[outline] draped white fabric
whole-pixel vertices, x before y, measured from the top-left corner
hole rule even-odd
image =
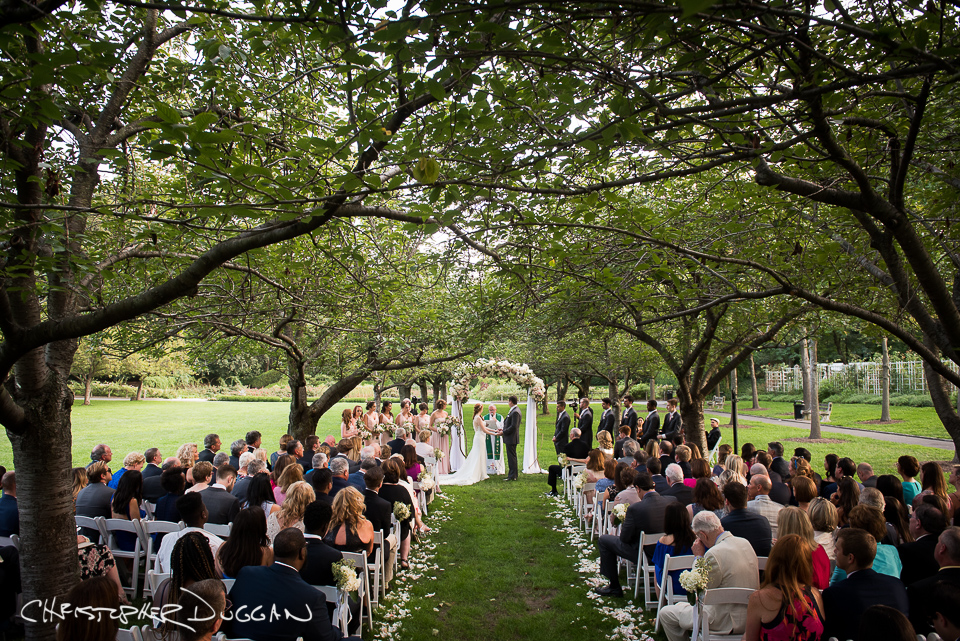
[[[449,463],[451,472],[458,470],[464,463],[466,459],[463,451],[464,445],[464,436],[463,427],[460,430],[456,429],[451,430],[450,439],[450,459]],[[464,423],[463,418],[463,405],[454,397],[452,405],[452,415],[460,418],[462,424]]]
[[[537,405],[532,394],[532,390],[528,390],[528,395],[526,407],[525,430],[524,438],[523,473],[539,474],[544,472],[539,465],[537,453]]]

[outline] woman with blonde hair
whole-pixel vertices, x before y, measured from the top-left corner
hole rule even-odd
[[[829,586],[830,570],[830,560],[824,548],[815,540],[813,525],[806,511],[798,507],[788,506],[780,510],[777,517],[778,531],[778,540],[789,534],[795,534],[801,537],[808,545],[812,551],[811,561],[812,565],[812,585],[818,589],[823,590]]]
[[[123,475],[128,471],[141,471],[146,462],[144,455],[139,452],[130,452],[123,458],[123,467],[113,474],[112,480],[108,483],[108,487],[112,488],[115,490],[119,487],[119,482]]]
[[[644,450],[648,456],[659,459],[661,455],[661,451],[658,442],[654,439],[650,439],[644,448]]]
[[[315,493],[311,485],[303,481],[298,481],[290,486],[285,500],[279,511],[271,513],[267,519],[267,539],[271,542],[278,533],[286,528],[294,527],[304,532],[303,517],[306,507],[316,499]]]
[[[828,500],[822,497],[815,497],[808,505],[807,512],[814,530],[814,540],[823,547],[831,561],[835,561],[835,554],[834,533],[838,525],[837,511],[834,505]]]
[[[607,459],[613,460],[614,446],[612,436],[605,430],[601,430],[597,435],[599,447]]]
[[[88,484],[88,480],[85,468],[82,467],[72,468],[72,483],[73,491],[72,489],[74,504],[76,501],[77,494]]]
[[[199,454],[196,443],[187,443],[180,446],[176,452],[176,456],[180,463],[180,466],[186,470],[186,479],[189,484],[195,483],[192,471],[193,467],[199,458]]]
[[[355,487],[348,486],[337,493],[333,501],[332,509],[333,514],[323,539],[326,544],[339,550],[349,552],[357,552],[364,551],[369,555],[373,550],[374,529],[372,523],[364,517],[365,504],[363,496]]]
[[[742,458],[735,454],[731,454],[726,459],[724,463],[724,469],[728,471],[732,471],[744,476],[746,476],[747,470]]]
[[[790,534],[779,538],[770,553],[760,588],[749,597],[745,632],[743,637],[745,641],[788,639],[792,641],[817,641],[824,632],[823,604],[819,591],[812,586],[811,547],[804,538],[796,534]]]
[[[287,465],[277,480],[277,485],[274,489],[274,494],[277,504],[282,505],[290,488],[293,484],[304,480],[303,470],[299,463],[294,463]]]
[[[270,462],[270,453],[263,447],[254,449],[252,453],[254,457],[254,460],[259,460],[265,462],[265,469],[271,469],[272,465]]]
[[[724,471],[726,459],[733,453],[732,445],[724,443],[719,446],[718,451],[718,461],[713,470],[713,476],[719,476]]]

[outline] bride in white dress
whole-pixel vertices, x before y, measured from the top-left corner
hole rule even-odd
[[[486,467],[486,437],[497,433],[488,429],[482,415],[483,407],[482,403],[477,403],[474,408],[473,425],[475,432],[472,447],[466,460],[456,473],[439,475],[437,479],[439,485],[452,486],[472,485],[488,478]]]

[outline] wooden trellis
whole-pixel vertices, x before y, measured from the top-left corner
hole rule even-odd
[[[836,363],[817,363],[817,370],[821,385],[828,381],[843,389],[865,394],[881,395],[881,364],[877,362],[859,362],[846,364]],[[910,394],[926,393],[928,390],[921,361],[899,361],[890,363],[890,393]],[[802,369],[798,366],[791,367],[764,368],[765,388],[767,392],[785,392],[802,391]],[[943,363],[954,371],[958,371],[958,366],[950,360]]]

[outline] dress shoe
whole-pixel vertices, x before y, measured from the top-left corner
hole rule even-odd
[[[545,494],[546,496],[555,497],[559,496],[558,492],[554,491],[547,491],[549,492],[545,492]]]
[[[618,588],[614,588],[609,585],[608,586],[593,589],[595,593],[602,596],[609,596],[622,598],[624,595],[622,589]]]

